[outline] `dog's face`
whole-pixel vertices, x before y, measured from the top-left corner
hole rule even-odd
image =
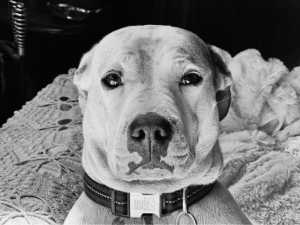
[[[222,159],[217,140],[219,132],[219,119],[226,115],[229,105],[230,97],[229,86],[231,82],[231,77],[220,57],[198,37],[193,33],[177,28],[162,26],[138,26],[124,28],[111,33],[85,54],[76,73],[74,81],[80,92],[80,105],[84,114],[83,129],[85,144],[83,156],[83,166],[91,177],[115,189],[148,193],[155,193],[171,191],[193,184],[203,184],[212,182],[218,177],[222,168]]]

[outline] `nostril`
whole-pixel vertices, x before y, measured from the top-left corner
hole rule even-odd
[[[164,137],[168,136],[168,135],[167,131],[161,128],[160,128],[155,132],[157,136]]]
[[[157,129],[159,130],[156,130],[154,136],[156,140],[160,141],[164,139],[166,139],[164,138],[168,135],[161,129]]]
[[[166,135],[165,135],[164,131],[163,133],[160,129],[158,130],[156,130],[154,136],[155,140],[159,141],[163,141],[164,140]]]
[[[146,135],[143,129],[136,129],[132,132],[131,136],[136,140],[142,140],[144,139]]]
[[[161,127],[158,127],[160,128],[156,129],[154,136],[154,138],[158,141],[163,141],[167,139],[168,139],[171,134],[172,133],[171,128],[170,126],[165,126]]]

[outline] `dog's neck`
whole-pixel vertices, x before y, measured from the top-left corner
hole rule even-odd
[[[105,207],[110,208],[113,214],[119,216],[136,218],[140,217],[144,214],[154,214],[158,216],[158,217],[165,216],[171,213],[180,209],[185,209],[195,203],[199,201],[207,195],[213,189],[214,183],[207,185],[202,185],[192,186],[176,191],[172,193],[166,193],[158,195],[153,195],[138,193],[127,193],[118,191],[110,188],[102,184],[97,183],[86,174],[85,173],[84,180],[84,189],[86,194],[92,201]]]

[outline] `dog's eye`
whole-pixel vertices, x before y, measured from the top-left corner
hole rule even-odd
[[[181,81],[181,84],[188,85],[192,84],[195,85],[196,85],[202,82],[203,80],[203,78],[199,75],[195,73],[189,73],[185,75],[184,76]]]
[[[119,86],[120,84],[121,86],[122,81],[120,76],[118,75],[120,74],[114,73],[110,73],[110,74],[106,76],[106,77],[102,79],[102,81],[107,87],[111,88],[115,88]]]

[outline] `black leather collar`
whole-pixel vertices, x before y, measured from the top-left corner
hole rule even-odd
[[[110,208],[113,214],[118,216],[129,217],[138,217],[133,215],[134,213],[134,209],[142,210],[146,210],[146,214],[149,214],[149,208],[151,212],[151,210],[154,206],[153,205],[152,196],[159,196],[159,213],[150,213],[152,214],[156,214],[158,217],[167,215],[177,210],[182,209],[182,205],[183,189],[176,191],[172,193],[165,193],[161,195],[141,195],[146,198],[141,199],[133,200],[135,205],[131,206],[130,198],[132,199],[133,194],[123,192],[112,189],[102,184],[100,184],[91,179],[86,173],[84,179],[84,187],[86,195],[93,201],[103,206]],[[199,201],[203,198],[212,190],[214,183],[207,185],[203,185],[189,186],[187,189],[187,207]]]

